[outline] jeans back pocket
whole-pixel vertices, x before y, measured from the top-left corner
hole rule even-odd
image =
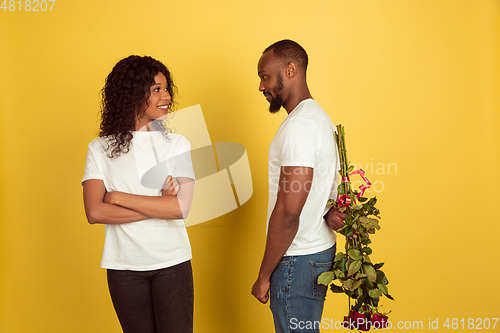
[[[311,262],[312,273],[313,289],[313,296],[315,297],[322,298],[324,299],[326,295],[327,291],[327,286],[320,284],[317,283],[318,277],[324,272],[330,271],[333,267],[333,261],[330,261],[325,263],[321,263]]]

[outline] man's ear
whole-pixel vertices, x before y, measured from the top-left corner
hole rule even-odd
[[[286,73],[287,77],[290,78],[294,77],[297,73],[297,67],[295,63],[293,62],[289,62],[287,66]]]

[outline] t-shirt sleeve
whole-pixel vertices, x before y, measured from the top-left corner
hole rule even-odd
[[[302,119],[299,121],[291,121],[283,127],[278,141],[279,149],[281,152],[281,166],[298,166],[315,168],[315,165],[317,151],[321,144],[321,138],[319,129],[309,120]]]
[[[103,180],[103,178],[97,166],[92,150],[89,145],[88,151],[87,154],[85,167],[84,174],[82,181],[82,183],[87,180],[90,179],[96,179]]]
[[[182,146],[181,153],[173,158],[174,165],[174,169],[173,174],[177,177],[185,177],[190,178],[194,180],[195,176],[192,164],[191,155],[191,146],[188,140],[183,137],[181,141]]]

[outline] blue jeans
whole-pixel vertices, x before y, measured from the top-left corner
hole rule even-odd
[[[336,250],[336,244],[329,249],[315,254],[294,256],[284,256],[281,260],[271,276],[270,295],[270,306],[274,319],[275,329],[277,333],[308,332],[319,332],[320,325],[324,302],[327,290],[327,286],[317,284],[317,279],[321,273],[331,270],[332,268]]]
[[[147,271],[107,270],[108,284],[113,304],[124,333],[193,333],[193,298],[194,300],[192,270],[190,260],[180,264],[162,269]]]

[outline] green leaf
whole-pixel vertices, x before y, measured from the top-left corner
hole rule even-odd
[[[344,292],[343,288],[332,283],[330,286],[330,290],[334,293],[342,293]]]
[[[343,282],[343,287],[346,289],[351,290],[353,285],[354,281],[353,279],[349,279]]]
[[[347,224],[341,228],[337,230],[337,232],[342,234],[347,237],[351,235],[353,231],[352,228],[352,226],[348,224]]]
[[[370,282],[376,282],[377,280],[377,273],[372,265],[366,264],[362,266],[364,267],[363,268],[368,277],[367,277]]]
[[[367,237],[363,239],[362,242],[363,245],[369,245],[371,242],[371,240]]]
[[[348,255],[354,260],[360,260],[362,257],[362,255],[360,251],[356,249],[352,249],[348,251]]]
[[[361,202],[364,202],[368,200],[366,197],[361,197],[357,199]]]
[[[336,269],[335,274],[338,279],[343,279],[345,278],[345,274],[341,271],[340,270],[337,270]]]
[[[382,292],[380,289],[373,289],[369,291],[369,296],[374,299],[379,297],[382,296],[383,293]]]
[[[369,247],[364,247],[363,249],[363,253],[364,252],[368,255],[372,254],[372,249]]]
[[[347,170],[348,173],[352,172],[354,170],[354,166],[349,166],[349,168]]]
[[[342,252],[338,252],[335,257],[334,261],[336,262],[341,261],[344,257],[344,253]]]
[[[323,272],[318,278],[317,283],[320,284],[327,286],[332,282],[335,277],[335,276],[334,272],[330,271],[326,271],[328,272]]]
[[[367,294],[363,294],[363,295],[359,297],[357,301],[355,306],[354,307],[355,309],[359,309],[362,305],[362,304],[367,302],[368,298],[368,296]]]
[[[348,271],[348,277],[352,275],[358,271],[361,267],[362,263],[361,260],[354,260],[350,265]]]
[[[381,284],[377,284],[378,288],[379,289],[383,292],[381,293],[388,294],[388,289],[386,285]]]
[[[361,286],[362,282],[362,280],[356,280],[353,285],[352,288],[353,291],[357,289]]]
[[[347,264],[348,259],[344,257],[342,260],[340,265],[341,269],[344,273],[347,271],[346,266],[346,262]]]
[[[361,216],[359,219],[360,223],[366,228],[368,229],[373,228],[373,227],[371,223],[370,218],[369,218],[366,216]]]
[[[382,263],[378,263],[374,265],[373,265],[376,270],[380,268],[384,265],[384,262],[380,262]]]
[[[378,230],[380,230],[381,227],[379,226],[378,221],[378,220],[373,218],[369,218],[370,222],[370,225]]]
[[[364,254],[363,256],[363,260],[364,262],[369,263],[371,264],[371,260],[367,254]]]
[[[376,283],[378,283],[386,285],[388,284],[388,281],[386,277],[384,272],[380,270],[377,270],[377,276]]]
[[[363,284],[369,289],[374,289],[374,284],[367,279],[363,279]]]
[[[366,216],[361,216],[359,219],[361,223],[366,223],[367,225],[370,221],[368,217]]]
[[[387,294],[384,294],[386,297],[392,300],[394,300],[394,299],[391,295]]]
[[[363,289],[362,288],[358,288],[357,291],[358,295],[357,299],[358,297],[358,301],[359,303],[359,299],[364,295],[366,294],[363,293]]]

